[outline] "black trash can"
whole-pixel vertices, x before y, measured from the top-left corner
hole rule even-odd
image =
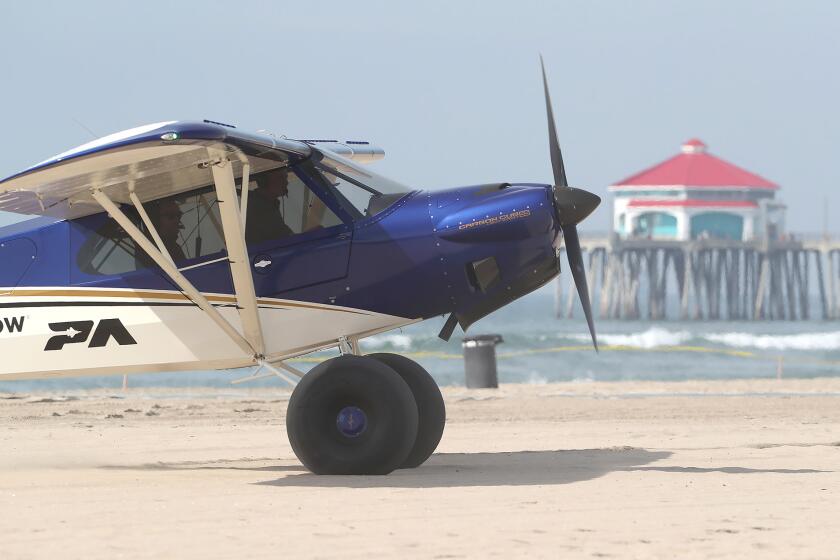
[[[496,345],[503,342],[502,335],[479,335],[463,338],[462,342],[464,358],[466,383],[467,388],[498,388],[498,380],[495,349]]]

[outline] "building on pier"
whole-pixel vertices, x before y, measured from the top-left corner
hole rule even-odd
[[[697,139],[690,139],[682,145],[681,153],[665,161],[629,177],[609,187],[614,196],[613,232],[621,239],[650,239],[684,241],[699,239],[725,239],[739,241],[752,241],[784,239],[784,205],[774,198],[780,186],[764,178],[708,153],[706,144]]]

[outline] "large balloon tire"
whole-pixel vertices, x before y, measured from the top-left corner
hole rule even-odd
[[[376,353],[365,356],[385,364],[398,373],[410,388],[417,406],[419,421],[416,440],[412,449],[400,468],[414,468],[419,466],[429,458],[438,446],[444,432],[446,416],[444,400],[437,384],[428,372],[419,364],[408,358],[397,354],[387,353]]]
[[[304,376],[291,395],[286,418],[287,433],[294,453],[307,469],[316,474],[349,475],[385,475],[401,466],[413,449],[418,429],[418,411],[412,391],[400,375],[381,361],[355,355],[344,355],[319,364]]]

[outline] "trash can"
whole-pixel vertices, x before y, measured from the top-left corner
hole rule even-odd
[[[504,341],[501,335],[492,334],[490,335],[479,335],[463,338],[462,342],[464,358],[466,383],[467,388],[498,388],[498,380],[495,350],[496,345]]]

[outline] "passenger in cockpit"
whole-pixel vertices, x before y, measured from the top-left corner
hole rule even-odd
[[[290,236],[293,232],[285,222],[281,210],[281,199],[288,196],[288,169],[278,169],[256,176],[257,188],[250,192],[247,207],[246,230],[246,243],[255,244],[270,240],[275,240]]]

